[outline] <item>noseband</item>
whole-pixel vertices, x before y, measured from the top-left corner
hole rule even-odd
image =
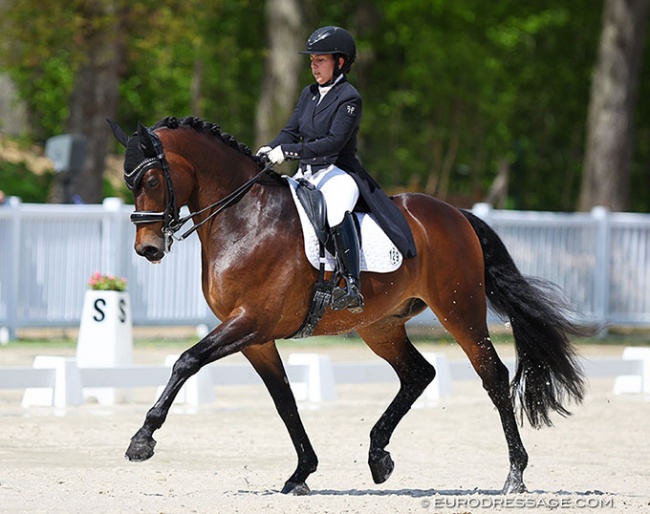
[[[255,183],[266,173],[272,169],[273,163],[269,163],[256,175],[234,191],[220,200],[186,216],[181,217],[177,204],[175,191],[168,162],[166,158],[160,139],[155,132],[147,128],[147,131],[153,145],[156,155],[155,157],[147,158],[138,164],[125,178],[131,179],[158,165],[162,168],[165,179],[167,194],[167,204],[163,212],[147,211],[134,211],[130,216],[130,220],[135,226],[162,222],[162,230],[164,237],[165,253],[169,252],[173,240],[182,241],[210,219],[216,216],[226,208],[235,203],[248,192]],[[211,214],[178,237],[174,236],[188,220],[211,209],[216,209]]]

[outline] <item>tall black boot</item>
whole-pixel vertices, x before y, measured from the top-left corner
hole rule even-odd
[[[352,213],[346,212],[343,222],[331,229],[336,251],[336,258],[339,269],[346,282],[346,289],[337,286],[332,293],[332,310],[341,310],[346,308],[353,313],[359,313],[363,312],[364,301],[360,291],[360,243]]]

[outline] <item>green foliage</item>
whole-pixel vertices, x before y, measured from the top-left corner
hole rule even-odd
[[[2,178],[1,186],[6,196],[19,196],[24,203],[44,203],[47,198],[47,194],[54,177],[54,173],[35,174],[23,163],[16,164],[9,162],[0,160],[0,175]]]
[[[123,182],[117,187],[109,180],[105,176],[103,180],[102,191],[102,196],[105,198],[111,197],[120,198],[126,202],[132,202],[132,194]]]
[[[403,0],[399,2],[384,0],[381,5],[385,16],[368,37],[370,45],[377,52],[373,67],[365,71],[365,97],[374,99],[365,105],[365,163],[379,176],[382,183],[418,184],[424,188],[428,181],[440,187],[440,178],[446,159],[453,159],[449,188],[451,197],[465,197],[472,201],[484,194],[496,176],[499,162],[506,160],[511,166],[511,205],[520,208],[549,210],[572,209],[578,192],[590,75],[598,42],[600,13],[589,1],[567,3],[561,1],[533,2],[465,0],[461,2]]]
[[[483,198],[504,162],[510,164],[509,206],[522,209],[573,210],[579,191],[590,83],[599,41],[602,3],[591,0],[494,0],[378,0],[374,1],[310,0],[304,3],[305,35],[318,26],[333,24],[347,27],[356,37],[360,55],[349,77],[364,97],[364,120],[360,135],[360,155],[365,165],[387,190],[420,189],[467,204]],[[140,121],[150,125],[166,115],[197,115],[216,122],[243,142],[252,144],[267,47],[265,2],[250,0],[112,0],[123,25],[124,53],[118,121],[129,132]],[[10,72],[33,113],[36,139],[42,140],[62,131],[75,69],[84,59],[74,41],[86,30],[84,12],[93,6],[91,0],[52,1],[12,0],[0,4],[0,28],[5,42],[0,46],[1,65]],[[645,67],[639,87],[634,160],[632,172],[632,207],[636,210],[650,210],[650,67]],[[307,64],[297,79],[302,87],[312,80]],[[105,193],[123,195],[106,185]]]
[[[38,0],[4,1],[0,5],[0,29],[3,34],[4,44],[0,46],[0,62],[17,84],[22,100],[26,102],[31,115],[35,139],[43,139],[62,132],[67,116],[68,98],[72,90],[75,65],[81,57],[75,50],[74,36],[79,27],[80,19],[74,12],[74,2],[65,2],[59,1],[43,3]]]
[[[264,3],[253,1],[218,0],[199,1],[195,0],[178,5],[168,1],[168,8],[157,10],[156,22],[158,30],[134,31],[128,48],[128,65],[121,87],[120,121],[127,127],[134,128],[139,120],[148,125],[165,116],[171,115],[178,116],[197,115],[218,123],[227,131],[235,135],[243,142],[253,142],[255,114],[260,88],[264,60]]]

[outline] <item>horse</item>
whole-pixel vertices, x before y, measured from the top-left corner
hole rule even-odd
[[[156,442],[152,434],[163,425],[174,399],[186,380],[207,364],[240,351],[262,379],[287,430],[297,454],[297,466],[280,491],[296,495],[309,494],[307,479],[317,469],[318,459],[304,427],[275,341],[295,335],[306,317],[318,271],[306,259],[298,213],[285,180],[217,124],[194,117],[165,117],[150,128],[140,123],[131,137],[109,119],[115,137],[125,146],[124,178],[134,195],[135,251],[154,264],[164,258],[172,243],[196,231],[201,243],[202,291],[210,308],[222,323],[178,357],[163,392],[146,414],[143,424],[132,437],[125,456],[130,462],[151,459]],[[499,415],[509,454],[509,468],[502,493],[526,492],[523,474],[529,460],[517,427],[526,418],[533,427],[552,426],[551,413],[568,416],[567,402],[581,403],[586,388],[572,338],[590,334],[588,326],[577,321],[558,287],[546,280],[522,275],[496,232],[477,216],[425,194],[405,193],[391,197],[406,218],[416,244],[417,256],[405,259],[397,270],[387,273],[362,273],[361,284],[366,306],[362,313],[326,310],[312,335],[340,335],[356,331],[370,349],[392,367],[400,382],[398,393],[370,431],[368,463],[375,484],[384,483],[394,470],[394,461],[386,448],[396,427],[437,373],[410,340],[404,324],[429,307],[466,354]],[[488,301],[493,310],[511,324],[518,364],[512,382],[490,339],[487,321]],[[193,227],[180,237],[173,236],[190,219]],[[178,209],[186,205],[191,214],[181,219]]]

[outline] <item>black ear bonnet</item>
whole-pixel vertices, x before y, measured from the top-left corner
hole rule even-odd
[[[107,121],[116,139],[126,148],[124,166],[124,180],[128,188],[133,192],[137,190],[140,183],[145,172],[153,167],[158,163],[163,164],[164,155],[162,150],[162,146],[156,134],[142,124],[138,122],[138,130],[130,137],[120,128],[118,124],[108,118]]]
[[[140,124],[136,133],[128,139],[126,146],[124,166],[124,179],[127,186],[131,191],[136,191],[140,183],[145,172],[160,163],[161,155],[156,151],[155,144],[148,129]]]

